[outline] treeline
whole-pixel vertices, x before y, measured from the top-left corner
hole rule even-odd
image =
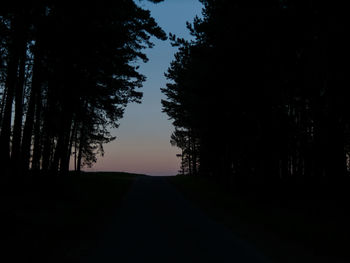
[[[0,174],[23,173],[31,169],[37,171],[49,171],[56,174],[68,172],[72,154],[74,158],[74,167],[77,171],[84,165],[90,165],[95,162],[97,153],[103,154],[103,144],[115,139],[108,131],[107,127],[118,127],[118,121],[123,115],[125,106],[130,102],[140,102],[142,95],[137,89],[146,78],[139,73],[135,61],[139,60],[148,61],[142,50],[153,45],[150,41],[151,35],[164,40],[166,35],[146,10],[142,9],[132,0],[104,1],[42,1],[2,1],[0,5]],[[156,3],[162,0],[151,0]]]
[[[344,178],[349,173],[350,135],[350,91],[347,70],[349,42],[347,37],[348,31],[345,21],[347,16],[344,6],[335,1],[286,0],[248,1],[240,0],[201,0],[204,6],[202,18],[196,18],[188,27],[195,40],[189,42],[172,36],[173,45],[180,47],[166,74],[169,82],[163,92],[168,99],[162,101],[163,109],[173,121],[176,128],[170,141],[183,150],[183,165],[186,173],[214,176],[228,182],[241,177],[265,180],[280,178],[300,178],[304,180],[311,178]]]

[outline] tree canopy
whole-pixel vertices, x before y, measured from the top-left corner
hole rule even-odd
[[[192,174],[198,173],[219,178],[227,182],[239,177],[252,177],[262,180],[277,178],[341,178],[349,173],[349,107],[347,101],[350,95],[347,87],[348,81],[346,77],[347,44],[344,8],[330,1],[323,2],[284,0],[256,1],[203,0],[203,18],[195,18],[193,23],[188,23],[188,28],[195,39],[188,41],[171,36],[174,45],[180,47],[166,74],[169,82],[163,91],[167,99],[162,101],[163,109],[173,121],[175,131],[171,141],[184,150],[187,171]]]
[[[142,94],[138,89],[146,77],[138,72],[137,60],[148,61],[143,49],[153,47],[151,36],[164,40],[167,36],[151,16],[149,11],[143,9],[132,0],[120,1],[91,1],[83,3],[79,1],[28,1],[24,4],[17,1],[3,1],[0,5],[0,78],[1,102],[0,107],[0,165],[8,173],[22,172],[31,169],[65,173],[69,170],[70,155],[74,155],[74,163],[78,171],[83,164],[90,165],[94,163],[98,152],[103,154],[103,144],[115,139],[107,130],[111,127],[118,127],[118,121],[122,118],[125,107],[130,102],[141,102]]]

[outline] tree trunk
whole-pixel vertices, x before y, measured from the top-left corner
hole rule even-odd
[[[77,130],[78,132],[77,123],[76,125],[77,121],[75,121],[75,126],[76,126],[74,138],[74,171],[77,172]]]
[[[11,124],[12,118],[12,110],[14,95],[15,88],[17,76],[17,72],[19,55],[18,54],[17,43],[13,43],[9,51],[9,57],[7,71],[7,76],[5,85],[6,91],[7,96],[6,97],[1,129],[0,138],[0,165],[5,174],[9,173],[10,153]]]
[[[42,134],[42,142],[43,146],[42,153],[42,170],[47,172],[50,170],[52,151],[53,145],[52,122],[54,118],[52,113],[53,111],[54,103],[53,101],[55,96],[52,93],[51,83],[50,82],[48,88],[47,101],[46,106],[43,113],[44,120]],[[53,86],[56,83],[52,83]]]
[[[36,111],[35,115],[34,134],[34,143],[33,154],[32,169],[35,170],[40,170],[40,166],[42,147],[42,138],[40,129],[41,127],[41,122],[42,104],[42,100],[40,91],[37,95],[36,100]]]
[[[64,175],[68,174],[69,168],[69,161],[71,150],[70,142],[72,135],[73,132],[72,127],[72,112],[68,106],[68,110],[64,119],[64,124],[63,137],[64,137],[63,141],[62,150],[60,154],[60,175]]]
[[[63,143],[63,137],[62,132],[61,132],[58,137],[56,146],[54,152],[53,161],[51,166],[50,169],[51,172],[56,175],[58,174],[59,166],[60,157],[62,149],[61,150]]]
[[[32,82],[32,87],[26,117],[23,134],[22,147],[22,169],[25,171],[29,169],[32,138],[33,128],[34,123],[36,99],[38,98],[38,95],[41,91],[41,70],[42,66],[41,63],[41,59],[40,48],[37,41],[36,45],[34,57],[33,73]]]
[[[43,141],[43,145],[42,160],[42,170],[48,172],[50,169],[51,156],[52,146],[53,145],[52,140],[49,136],[49,135],[45,133]]]
[[[4,92],[2,96],[2,99],[0,107],[1,107],[0,110],[0,131],[1,131],[3,116],[5,104],[6,99],[7,95],[7,90],[5,87]]]
[[[26,54],[27,51],[26,46],[26,41],[23,41],[22,46],[22,53],[20,59],[19,78],[16,86],[15,93],[15,114],[14,121],[13,136],[12,145],[11,158],[13,172],[19,169],[20,163],[20,152],[22,132],[23,105],[23,94],[25,82],[25,76]]]
[[[77,164],[77,169],[78,173],[80,173],[82,164],[82,157],[83,149],[83,145],[85,138],[84,128],[85,130],[84,122],[82,122],[82,126],[80,131],[79,148]]]
[[[68,150],[65,161],[66,165],[65,166],[67,167],[67,171],[69,171],[70,160],[72,152],[73,144],[75,142],[77,126],[77,122],[75,120],[73,126],[71,133],[71,135],[70,137]]]
[[[197,174],[197,158],[195,141],[196,139],[194,135],[193,134],[192,132],[191,142],[192,146],[192,171],[194,176],[198,175]]]

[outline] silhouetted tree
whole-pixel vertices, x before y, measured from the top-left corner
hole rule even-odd
[[[29,169],[50,171],[54,174],[68,172],[73,146],[80,164],[91,164],[95,161],[97,152],[103,153],[102,145],[114,139],[108,132],[108,127],[118,127],[118,121],[123,115],[124,109],[129,102],[141,102],[142,93],[137,91],[145,79],[139,72],[134,62],[140,59],[147,63],[147,56],[141,51],[147,47],[154,47],[149,37],[153,36],[164,40],[166,36],[147,10],[143,10],[132,0],[120,1],[85,2],[82,6],[81,2],[50,1],[28,2],[21,6],[15,1],[2,3],[0,14],[1,82],[0,153],[1,165],[7,172],[20,173]],[[15,116],[12,116],[13,102],[15,102]],[[157,3],[162,1],[151,1]]]
[[[303,180],[309,177],[326,177],[331,178],[342,177],[346,172],[346,152],[349,144],[344,138],[349,122],[346,100],[349,96],[349,92],[343,88],[347,81],[345,77],[346,31],[344,10],[336,4],[310,1],[277,0],[265,1],[253,1],[203,0],[203,19],[196,18],[188,27],[195,40],[190,42],[171,36],[174,45],[179,46],[179,50],[165,75],[171,82],[162,90],[168,99],[162,101],[163,109],[174,122],[176,130],[190,131],[192,139],[196,144],[201,174],[211,175],[230,183],[234,177],[254,177],[261,180],[267,180],[279,178],[298,178]]]

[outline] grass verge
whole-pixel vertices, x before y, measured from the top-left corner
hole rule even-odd
[[[284,189],[280,184],[278,191],[258,189],[255,187],[244,186],[241,190],[229,191],[222,186],[206,178],[183,176],[177,176],[169,179],[186,197],[197,205],[215,221],[222,223],[232,230],[236,235],[252,244],[274,262],[292,263],[311,262],[350,262],[347,248],[349,244],[349,216],[346,202],[342,201],[338,198],[332,199],[326,192],[304,195],[298,192],[298,188],[289,187]]]
[[[5,221],[2,236],[7,252],[12,260],[7,262],[79,262],[79,258],[95,245],[99,233],[116,212],[122,198],[138,175],[122,173],[100,173],[96,172],[64,177],[56,177],[42,176],[3,181],[1,185],[1,199],[0,203]]]

